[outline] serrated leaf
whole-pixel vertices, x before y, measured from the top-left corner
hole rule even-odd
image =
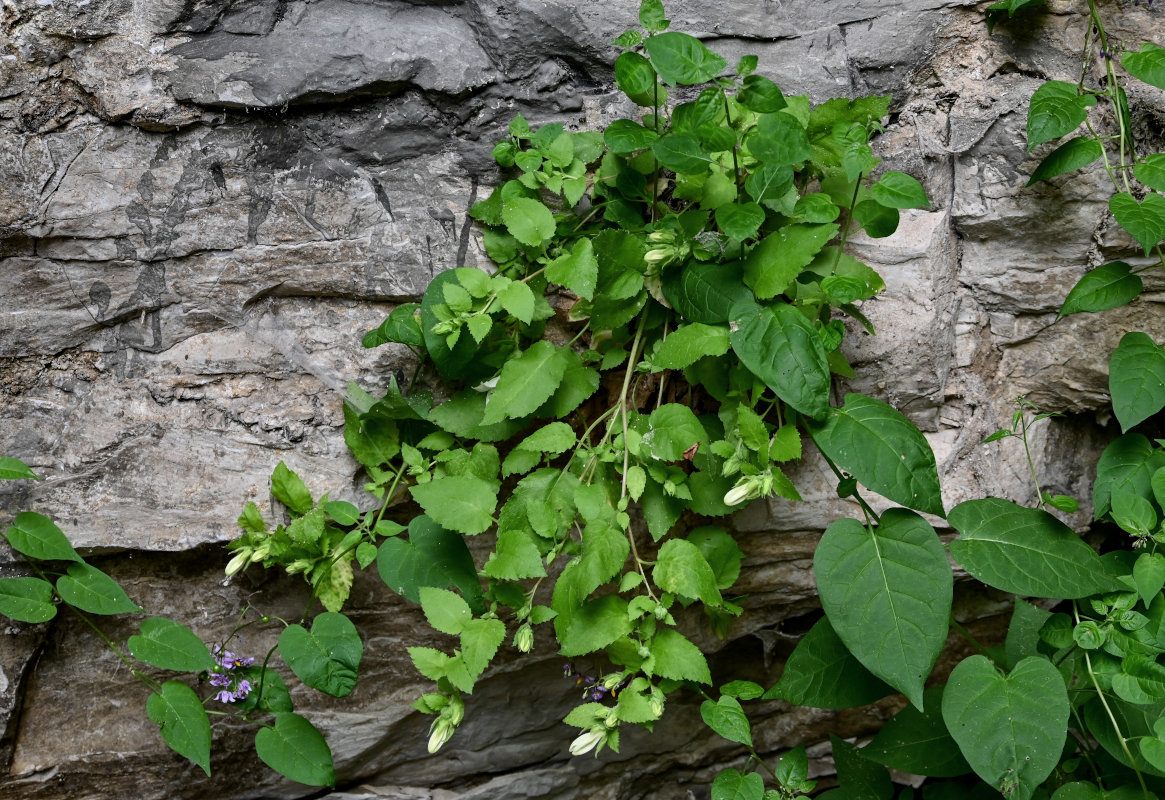
[[[18,459],[10,457],[0,457],[0,480],[6,480],[29,479],[42,480],[42,478],[34,473],[25,463]]]
[[[1068,140],[1043,159],[1034,171],[1027,184],[1029,186],[1082,168],[1101,158],[1103,154],[1103,145],[1096,139],[1086,135]]]
[[[943,696],[942,711],[948,728],[967,761],[978,775],[995,789],[1017,800],[1027,800],[1056,766],[1066,737],[1069,703],[1063,677],[1047,659],[1036,657],[1025,658],[1006,676],[999,672],[985,656],[975,655],[957,665],[951,675]]]
[[[881,176],[877,182],[870,187],[870,197],[883,206],[899,209],[908,209],[925,208],[929,206],[930,202],[924,189],[917,179],[904,173],[896,171],[888,171]]]
[[[565,287],[586,300],[592,300],[598,276],[598,263],[595,256],[592,243],[589,239],[583,238],[578,241],[570,253],[557,257],[546,266],[546,278]]]
[[[424,341],[417,315],[420,308],[419,303],[404,303],[394,309],[381,325],[365,334],[362,340],[362,347],[371,348],[388,343],[399,343],[414,347],[424,347]]]
[[[343,613],[323,612],[316,617],[310,631],[296,623],[284,629],[279,638],[279,651],[285,662],[304,684],[335,697],[345,697],[354,690],[363,653],[362,643],[354,624]]]
[[[721,528],[710,526],[704,526],[692,531],[687,537],[687,541],[697,547],[713,571],[716,587],[721,590],[726,590],[734,584],[739,576],[743,554],[733,537]]]
[[[1098,555],[1063,523],[1043,510],[1026,508],[999,497],[962,502],[950,511],[948,519],[961,535],[949,545],[952,557],[974,577],[993,587],[1023,596],[1075,599],[1102,592],[1115,590],[1118,586],[1105,570]]]
[[[498,300],[504,309],[516,319],[525,324],[531,324],[535,306],[535,299],[532,291],[527,284],[521,281],[512,281],[498,293]]]
[[[878,528],[873,533],[856,520],[846,519],[830,524],[815,553],[814,568],[823,608],[839,638],[867,669],[906,695],[914,705],[923,708],[923,684],[945,642],[952,599],[953,583],[947,556],[933,528],[916,513],[894,507],[883,514]]]
[[[649,37],[644,43],[652,63],[660,77],[669,84],[680,84],[687,85],[709,82],[727,66],[725,59],[707,48],[699,39],[684,33],[676,32],[668,32]]]
[[[1165,197],[1152,191],[1140,203],[1126,191],[1112,195],[1109,202],[1110,209],[1118,223],[1144,248],[1146,257],[1154,247],[1165,238]]]
[[[486,426],[506,419],[523,417],[535,411],[553,395],[562,381],[569,360],[562,355],[563,349],[546,340],[538,340],[518,356],[506,362],[502,369],[496,386],[490,394],[482,421]]]
[[[674,270],[664,278],[664,295],[675,309],[690,322],[708,324],[721,324],[729,322],[731,308],[737,303],[751,301],[754,295],[742,281],[742,268],[740,262],[721,264],[712,262],[690,264],[677,274]]]
[[[274,496],[295,515],[303,515],[312,510],[314,504],[310,493],[301,478],[281,460],[273,472],[271,478],[271,491]]]
[[[540,428],[517,445],[516,449],[557,455],[566,451],[575,445],[577,438],[573,430],[566,422],[551,422]]]
[[[72,606],[94,614],[107,615],[122,613],[140,612],[144,610],[132,601],[117,582],[100,570],[85,563],[69,565],[68,574],[57,580],[56,589],[62,600]]]
[[[893,692],[893,688],[871,673],[847,649],[830,624],[828,618],[821,618],[803,637],[787,660],[780,680],[764,695],[765,699],[782,699],[793,705],[832,709],[848,708],[872,703]]]
[[[683,597],[701,600],[707,606],[719,606],[722,601],[714,572],[698,547],[690,542],[680,539],[671,539],[664,543],[658,553],[652,575],[653,582],[663,590]]]
[[[769,169],[771,178],[777,178],[783,174],[782,170],[801,163],[810,158],[812,151],[805,127],[799,120],[787,113],[777,113],[758,116],[756,129],[746,138],[746,146],[750,153],[762,162]],[[760,202],[762,198],[749,187],[749,192]],[[756,175],[763,170],[754,170],[750,175]],[[782,179],[777,185],[784,184]]]
[[[1133,172],[1135,178],[1146,186],[1159,192],[1165,192],[1165,154],[1158,153],[1147,156],[1143,161],[1135,166]]]
[[[1101,266],[1086,273],[1068,294],[1059,313],[1060,316],[1082,312],[1098,312],[1125,305],[1140,295],[1143,289],[1143,282],[1139,275],[1132,274],[1130,265],[1124,262],[1118,261]]]
[[[468,621],[473,617],[467,602],[458,595],[448,590],[431,587],[421,587],[419,591],[422,609],[431,627],[441,632],[452,635],[460,634]]]
[[[665,461],[679,461],[693,445],[708,439],[706,432],[699,420],[688,406],[677,403],[668,403],[657,408],[648,419],[648,429],[642,439],[643,445],[654,459]]]
[[[668,627],[659,631],[651,642],[650,649],[655,661],[654,673],[662,677],[677,680],[689,680],[711,685],[711,678],[706,659],[700,649],[677,631]]]
[[[714,780],[711,789],[711,800],[763,800],[765,792],[763,778],[757,772],[743,773],[731,768],[720,771]]]
[[[256,735],[255,742],[256,753],[262,761],[277,772],[294,781],[313,786],[334,786],[335,776],[332,755],[324,737],[307,719],[292,712],[276,713],[274,727],[262,727]]]
[[[1165,49],[1153,43],[1143,43],[1139,52],[1124,52],[1121,57],[1121,64],[1131,75],[1159,89],[1165,89]]]
[[[552,212],[540,201],[524,197],[510,197],[503,201],[501,216],[507,230],[518,241],[529,246],[538,247],[552,238],[556,227]]]
[[[606,595],[589,601],[574,609],[559,609],[554,621],[562,655],[570,657],[584,655],[606,647],[632,630],[632,623],[627,614],[627,601],[615,595]]]
[[[61,560],[78,562],[82,560],[59,527],[48,518],[38,513],[25,511],[18,514],[5,534],[9,543],[15,550],[28,557],[40,560]]]
[[[870,743],[861,753],[863,757],[888,767],[913,774],[934,777],[955,777],[970,772],[971,768],[962,755],[947,729],[941,709],[944,686],[934,686],[925,691],[926,712],[920,711],[913,706],[906,706],[887,722]]]
[[[519,580],[545,576],[546,572],[539,550],[529,535],[521,531],[499,531],[496,549],[482,569],[483,574],[497,580]]]
[[[754,291],[758,299],[769,299],[786,292],[803,269],[810,264],[826,243],[836,235],[839,229],[837,225],[832,223],[820,225],[795,224],[787,225],[762,239],[744,261],[744,280]]]
[[[700,706],[701,717],[707,726],[726,740],[752,746],[751,726],[738,700],[732,696],[722,695],[716,703],[706,699]]]
[[[505,625],[498,619],[471,619],[466,622],[461,632],[461,658],[467,670],[475,679],[482,674],[496,653],[505,636]]]
[[[647,478],[646,473],[643,468],[637,465],[631,465],[626,472],[626,481],[628,493],[633,501],[638,501],[641,497],[646,486]]]
[[[410,490],[413,497],[421,506],[429,517],[444,528],[470,535],[481,533],[493,524],[493,516],[497,503],[498,485],[470,475],[440,477],[427,483],[414,485]]]
[[[1039,87],[1031,98],[1027,123],[1028,151],[1041,144],[1072,132],[1086,119],[1088,107],[1096,104],[1095,96],[1078,94],[1076,85],[1062,81],[1048,81]]]
[[[160,669],[195,672],[214,669],[215,662],[204,642],[189,628],[166,618],[152,617],[140,622],[141,634],[129,637],[127,644],[130,653],[137,659]]]
[[[52,603],[53,593],[52,585],[46,581],[32,577],[0,578],[0,614],[21,622],[40,623],[48,621],[56,615],[56,606]]]
[[[739,203],[731,202],[720,206],[715,209],[715,219],[718,226],[723,233],[731,238],[743,241],[755,236],[766,216],[765,210],[758,204],[754,202]]]
[[[1121,424],[1123,432],[1165,409],[1165,348],[1158,346],[1146,333],[1130,332],[1125,335],[1111,355],[1109,363],[1109,387],[1115,415]]]
[[[761,307],[753,303],[742,303],[733,307],[731,314],[733,328],[730,333],[732,348],[743,364],[790,406],[813,419],[827,415],[830,384],[830,372],[824,349],[816,331],[800,311],[787,304],[779,303],[772,307]]]
[[[881,401],[858,394],[847,394],[842,408],[831,408],[823,421],[807,423],[808,431],[822,452],[865,486],[900,504],[916,510],[943,516],[943,508],[935,459],[929,444],[919,430],[899,412]]]
[[[167,681],[161,687],[160,692],[152,693],[146,703],[147,713],[151,721],[160,726],[162,738],[171,749],[200,767],[208,777],[211,773],[210,764],[211,730],[208,716],[198,696],[188,685],[175,681]]]

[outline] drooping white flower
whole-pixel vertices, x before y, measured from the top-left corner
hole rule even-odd
[[[571,744],[569,750],[572,756],[576,756],[584,754],[592,750],[606,738],[606,732],[601,728],[593,728],[579,735]]]

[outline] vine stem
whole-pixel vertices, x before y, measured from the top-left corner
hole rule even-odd
[[[982,654],[998,666],[998,662],[988,649],[978,641],[970,631],[957,620],[952,612],[949,618],[950,626],[971,645]]]
[[[861,497],[860,493],[855,490],[853,496],[860,505],[867,518],[867,524],[871,518],[876,522],[880,523],[880,517],[872,507]],[[830,458],[822,452],[821,454],[823,458],[834,473],[839,481],[845,480],[844,475]]]
[[[628,444],[629,423],[627,403],[627,398],[634,370],[638,360],[642,337],[646,324],[646,314],[642,314],[639,320],[628,360],[618,406],[622,424],[623,440],[623,470],[621,478],[620,503],[627,498],[627,476],[630,455]],[[649,595],[654,601],[655,597],[645,571],[643,562],[639,555],[633,533],[628,525],[625,531],[631,549],[631,553]]]
[[[1037,494],[1037,500],[1036,509],[1043,508],[1046,504],[1044,500],[1043,492],[1037,475],[1028,440],[1028,424],[1026,412],[1023,412],[1021,416],[1021,437],[1025,450],[1025,455]]]

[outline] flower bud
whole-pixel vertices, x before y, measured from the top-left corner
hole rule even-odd
[[[286,572],[290,575],[301,573],[306,571],[312,567],[312,561],[308,559],[298,559],[290,563],[286,568]]]
[[[673,248],[669,247],[660,247],[646,252],[644,256],[645,263],[649,265],[659,265],[671,259],[675,252]]]
[[[650,700],[650,708],[657,718],[662,715],[664,707],[664,701],[662,697],[653,694]]]
[[[746,479],[736,485],[725,494],[723,498],[723,504],[730,506],[734,506],[740,504],[749,499],[752,494],[752,488],[751,483]]]
[[[443,711],[443,714],[453,726],[459,725],[464,718],[465,710],[465,706],[460,697],[455,696],[450,698],[450,701]]]
[[[657,620],[662,621],[666,620],[668,615],[668,611],[666,607],[662,605],[657,605],[653,611],[654,616]]]
[[[241,571],[246,565],[250,563],[253,552],[250,548],[243,548],[229,561],[225,569],[225,573],[227,577],[232,576]]]
[[[523,625],[517,631],[514,637],[514,643],[518,650],[523,653],[529,653],[532,649],[534,640],[533,633],[529,625]]]
[[[675,235],[674,231],[665,229],[660,229],[647,234],[647,240],[654,243],[669,243],[675,241]]]
[[[436,753],[452,736],[455,730],[455,726],[442,716],[435,720],[431,727],[427,748],[430,754]]]
[[[603,679],[602,684],[607,690],[613,690],[624,678],[624,673],[613,673],[607,676]]]
[[[606,732],[601,728],[594,728],[580,734],[571,744],[568,751],[574,756],[582,755],[593,749],[606,738]]]
[[[271,544],[269,540],[268,540],[256,548],[251,558],[251,562],[259,562],[266,559],[270,555]]]

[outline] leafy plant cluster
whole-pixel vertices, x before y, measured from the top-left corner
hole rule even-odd
[[[447,648],[409,647],[414,667],[435,685],[414,706],[432,717],[428,750],[435,752],[456,733],[474,688],[504,643],[529,653],[541,625],[564,657],[606,664],[565,722],[579,730],[571,754],[618,748],[623,725],[655,726],[675,691],[699,691],[704,723],[751,754],[745,765],[720,772],[711,788],[713,800],[790,800],[816,791],[803,746],[771,765],[756,751],[747,706],[763,699],[822,708],[860,707],[899,691],[910,702],[866,747],[833,739],[840,786],[817,797],[907,799],[915,790],[895,790],[886,767],[928,777],[922,797],[1152,798],[1165,781],[1165,555],[1165,443],[1138,432],[1165,408],[1165,350],[1141,332],[1127,335],[1110,362],[1113,404],[1124,432],[1100,459],[1093,500],[1096,516],[1128,532],[1127,547],[1100,556],[1049,510],[1075,510],[1075,499],[1037,491],[1034,509],[991,497],[944,508],[933,452],[917,428],[888,404],[856,393],[831,404],[831,375],[852,376],[840,347],[848,329],[873,329],[859,307],[885,287],[876,272],[844,251],[851,232],[891,236],[902,210],[929,205],[914,177],[878,168],[869,143],[888,111],[889,97],[824,102],[786,96],[745,57],[734,68],[695,37],[671,30],[659,0],[642,0],[638,28],[617,38],[616,83],[639,111],[595,133],[515,120],[493,154],[507,178],[473,209],[495,272],[460,267],[436,275],[419,302],[402,304],[364,338],[364,346],[405,345],[418,357],[415,379],[376,398],[352,385],[345,408],[345,440],[366,474],[370,508],[314,496],[282,462],[270,482],[286,520],[272,525],[252,503],[244,509],[227,574],[256,565],[302,575],[325,611],[293,622],[260,616],[239,623],[283,626],[260,667],[225,650],[235,630],[211,652],[188,627],[151,617],[118,653],[158,669],[203,673],[218,694],[133,671],[152,691],[146,710],[169,746],[209,772],[210,716],[227,713],[257,724],[258,756],[293,781],[330,786],[336,777],[324,738],[293,708],[275,654],[305,686],[342,698],[356,686],[363,653],[359,632],[343,611],[357,569],[375,568],[390,589],[420,606],[431,628],[448,636]],[[863,515],[830,524],[815,554],[814,569],[825,615],[799,643],[774,686],[714,680],[706,658],[680,624],[698,610],[722,635],[743,607],[734,587],[744,554],[717,519],[761,496],[801,497],[783,467],[800,458],[808,435]],[[1111,207],[1119,224],[1161,260],[1165,155],[1136,156],[1127,102],[1110,58],[1102,54],[1109,79],[1100,89],[1050,80],[1033,96],[1027,129],[1031,148],[1087,127],[1040,162],[1032,181],[1047,180],[1102,159],[1118,190]],[[83,562],[51,520],[25,511],[5,534],[38,576],[0,580],[0,613],[25,622],[46,622],[63,603],[87,615],[141,611],[112,580]],[[945,685],[925,685],[953,625],[951,557],[978,581],[1018,596],[1006,643],[961,661]],[[1067,298],[1061,314],[1109,309],[1139,295],[1143,268],[1117,262],[1089,272]],[[1127,73],[1165,89],[1165,50],[1147,45],[1120,58]],[[1050,415],[1022,403],[1010,427],[988,438],[1027,442],[1029,427]],[[1102,98],[1114,109],[1118,133],[1096,134],[1089,114]],[[1089,48],[1112,49],[1091,1]],[[959,537],[945,546],[925,515],[946,518]],[[35,478],[20,461],[0,461],[0,478]],[[490,535],[488,557],[475,563],[465,538]],[[996,21],[1032,3],[1012,0],[992,6]],[[872,490],[896,505],[878,514],[862,493]],[[1063,601],[1049,612],[1018,597]]]

